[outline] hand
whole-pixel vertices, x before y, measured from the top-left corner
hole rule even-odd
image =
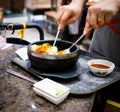
[[[81,9],[79,4],[79,7],[77,3],[75,4],[76,3],[72,4],[72,3],[68,5],[61,6],[57,13],[57,15],[56,19],[59,26],[59,29],[62,29],[67,25],[74,22],[78,19],[80,14],[82,10],[82,6]]]
[[[89,7],[88,10],[86,18],[86,22],[84,30],[84,32],[87,32],[91,26],[93,28],[97,28],[99,27],[103,24],[109,22],[112,18],[112,17],[118,13],[120,5],[120,0],[101,0],[101,1]]]

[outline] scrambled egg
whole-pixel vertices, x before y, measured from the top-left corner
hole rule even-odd
[[[32,51],[41,53],[45,54],[56,55],[60,55],[65,53],[62,51],[58,51],[58,49],[55,45],[54,47],[52,46],[48,43],[45,43],[41,45],[35,45],[37,44],[31,45],[31,49]]]

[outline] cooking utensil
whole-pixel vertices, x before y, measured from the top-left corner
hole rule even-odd
[[[32,66],[33,67],[40,70],[41,71],[53,72],[54,70],[54,73],[60,71],[58,72],[62,71],[62,72],[66,70],[68,70],[74,67],[75,66],[80,54],[80,48],[77,44],[73,46],[72,50],[71,48],[71,52],[70,54],[58,55],[52,55],[44,54],[36,52],[33,52],[31,49],[31,45],[35,44],[38,45],[42,45],[44,43],[50,43],[48,44],[52,45],[54,40],[42,40],[32,43],[30,43],[25,40],[17,38],[7,38],[7,41],[11,43],[24,45],[28,45],[27,48],[28,57],[30,62]],[[58,49],[59,50],[61,50],[66,49],[74,43],[71,42],[62,40],[58,40],[57,42],[56,40],[56,45]]]
[[[26,80],[33,83],[39,82],[37,81],[32,79],[21,74],[12,70],[13,69],[8,69],[6,70],[9,74],[10,73],[16,76]]]
[[[40,36],[40,41],[32,43],[27,42],[26,40],[12,37],[7,38],[7,43],[18,44],[24,45],[28,45],[27,48],[28,51],[27,51],[30,63],[31,63],[32,67],[35,67],[36,69],[40,69],[40,70],[49,72],[52,71],[56,72],[60,71],[64,71],[72,68],[75,66],[80,54],[80,50],[79,46],[75,45],[72,49],[72,53],[70,54],[66,54],[59,56],[61,55],[51,55],[45,54],[34,52],[31,50],[31,45],[35,44],[38,45],[45,43],[50,43],[48,44],[53,45],[54,41],[55,40],[48,40],[50,41],[44,40],[43,41],[44,37],[44,33],[42,29],[37,25],[26,25],[26,28],[34,28],[38,29]],[[60,40],[58,41],[56,41],[54,45],[60,50],[66,49],[67,48],[73,44],[74,43],[66,41]],[[13,31],[17,29],[22,29],[23,27],[22,25],[7,24],[3,25],[1,25],[8,28],[8,30],[14,26],[13,29],[14,27]],[[59,31],[58,32],[59,34]]]
[[[60,32],[60,29],[58,29],[54,42],[53,45],[54,48],[55,45]]]
[[[35,42],[31,44],[28,45],[28,56],[32,66],[33,67],[41,71],[50,72],[52,73],[53,71],[53,73],[68,70],[74,67],[75,66],[80,54],[80,47],[77,45],[73,45],[75,46],[71,49],[71,53],[70,54],[56,55],[45,54],[37,52],[35,52],[31,50],[31,46],[36,44],[37,45],[42,45],[44,43],[49,43],[51,45],[53,44],[53,40],[40,40],[42,41]],[[58,49],[58,50],[62,50],[67,48],[73,44],[74,43],[62,40],[58,40],[56,41],[56,45]]]
[[[72,44],[73,45],[68,48],[64,50],[65,55],[66,54],[69,54],[70,53],[70,49],[78,42],[91,30],[91,27],[88,32],[84,34],[84,33]]]
[[[73,45],[68,48],[64,50],[64,54],[69,54],[70,53],[70,49],[79,41],[86,35],[84,34],[83,34],[76,40],[78,41],[76,41],[72,44]]]

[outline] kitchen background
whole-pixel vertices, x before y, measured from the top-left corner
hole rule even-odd
[[[29,23],[35,23],[39,25],[43,28],[45,35],[45,40],[50,39],[54,39],[57,31],[57,24],[55,19],[56,13],[56,12],[61,5],[62,1],[63,0],[19,0],[19,2],[16,0],[0,0],[0,22],[3,23],[24,23],[22,22]],[[24,35],[24,39],[29,41],[31,42],[40,40],[39,39],[39,35],[36,29],[26,29]],[[90,40],[85,39],[84,41],[78,43],[83,50],[88,50],[89,46]],[[16,38],[18,35],[16,30],[14,34],[15,35],[11,35],[11,31],[7,31],[7,37],[15,36]],[[62,31],[60,35],[59,34],[59,39],[61,39],[62,35]]]

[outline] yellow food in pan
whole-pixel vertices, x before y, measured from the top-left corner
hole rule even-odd
[[[60,55],[65,53],[62,51],[58,51],[58,49],[55,45],[54,47],[52,46],[48,43],[45,43],[41,45],[35,45],[37,44],[31,45],[31,50],[35,52],[46,54],[55,55]]]

